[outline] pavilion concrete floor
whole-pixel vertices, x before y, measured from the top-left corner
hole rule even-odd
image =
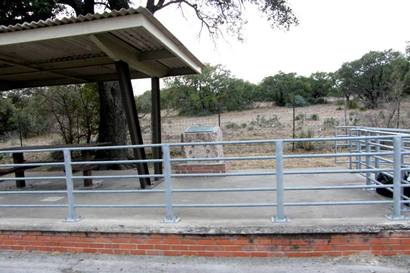
[[[291,227],[302,225],[314,226],[319,225],[341,225],[345,226],[398,223],[387,220],[386,215],[391,214],[391,204],[377,204],[375,205],[345,206],[317,206],[287,207],[285,213],[291,222],[279,226]],[[270,219],[275,215],[275,208],[264,207],[262,208],[175,208],[175,214],[181,218],[181,222],[171,226],[208,226],[213,224],[223,226],[274,226]],[[129,225],[140,225],[167,226],[161,222],[164,216],[164,209],[148,208],[141,209],[129,208],[78,208],[77,213],[82,217],[80,223],[88,223],[94,225],[110,223]],[[275,202],[275,192],[237,192],[203,193],[174,193],[174,202],[179,204],[188,203],[202,204],[207,203],[213,204],[220,203],[254,203]],[[275,177],[269,176],[250,177],[174,178],[174,188],[270,187],[275,187]],[[357,189],[347,190],[291,191],[285,193],[285,202],[380,200],[388,200],[373,191]],[[15,222],[28,224],[37,222],[44,224],[50,221],[67,225],[63,221],[67,212],[67,208],[0,208],[0,225]],[[124,194],[89,193],[76,195],[77,204],[162,204],[164,199],[163,193],[128,193]],[[319,174],[314,175],[297,175],[285,176],[285,186],[361,185],[365,183],[364,177],[354,174]],[[67,201],[64,194],[52,194],[30,195],[21,194],[17,195],[0,195],[0,204],[63,204]],[[102,182],[97,180],[99,190],[110,189],[139,189],[139,182],[135,179],[107,179]],[[27,190],[65,190],[65,182],[53,180],[35,181],[27,181],[28,185]],[[94,175],[107,174],[123,174],[136,173],[132,170],[126,171],[101,171],[93,172]],[[7,181],[0,184],[0,190],[15,190],[14,181]],[[44,173],[33,171],[25,174],[35,176],[44,175]],[[74,186],[78,189],[82,187],[82,180],[77,180]],[[159,183],[155,188],[160,189],[164,188],[164,183]],[[50,175],[63,175],[63,173],[46,173]]]

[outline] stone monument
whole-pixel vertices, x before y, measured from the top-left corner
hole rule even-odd
[[[183,134],[183,142],[189,143],[190,142],[208,142],[223,141],[222,131],[219,127],[215,127],[199,125],[195,125],[185,130]],[[185,163],[175,165],[175,169],[176,173],[226,173],[227,165],[223,160],[215,160],[213,161],[189,161]],[[204,145],[191,145],[183,146],[183,150],[185,158],[220,158],[224,156],[223,145],[210,145],[206,144]]]

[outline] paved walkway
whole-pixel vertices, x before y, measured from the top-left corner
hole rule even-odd
[[[410,273],[410,257],[389,257],[353,256],[340,258],[292,259],[248,259],[238,258],[234,259],[218,258],[174,257],[142,256],[123,256],[74,254],[53,254],[0,252],[0,273],[97,273],[132,272],[155,273],[163,272],[172,273],[249,273],[267,273],[271,272],[280,273],[383,273]]]

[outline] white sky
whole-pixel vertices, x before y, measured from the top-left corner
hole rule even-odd
[[[218,40],[214,43],[205,31],[198,37],[200,26],[196,19],[193,15],[186,13],[184,19],[179,10],[169,7],[156,13],[156,17],[191,51],[203,62],[214,64],[222,64],[236,76],[254,83],[260,82],[264,77],[275,74],[280,71],[289,72],[295,72],[302,75],[309,75],[314,72],[319,71],[331,72],[337,70],[343,62],[354,60],[371,50],[381,50],[393,48],[400,51],[404,51],[406,41],[410,41],[410,0],[288,0],[300,22],[298,26],[292,28],[287,32],[271,28],[269,22],[254,8],[246,6],[246,17],[248,22],[243,31],[244,42],[239,42],[233,37],[226,37]],[[150,89],[150,80],[137,80],[133,82],[135,94],[140,94],[144,91]]]

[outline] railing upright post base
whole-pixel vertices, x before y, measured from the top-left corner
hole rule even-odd
[[[283,217],[281,218],[277,216],[273,216],[275,217],[272,217],[272,222],[275,223],[285,223],[289,222],[288,218],[287,217]]]

